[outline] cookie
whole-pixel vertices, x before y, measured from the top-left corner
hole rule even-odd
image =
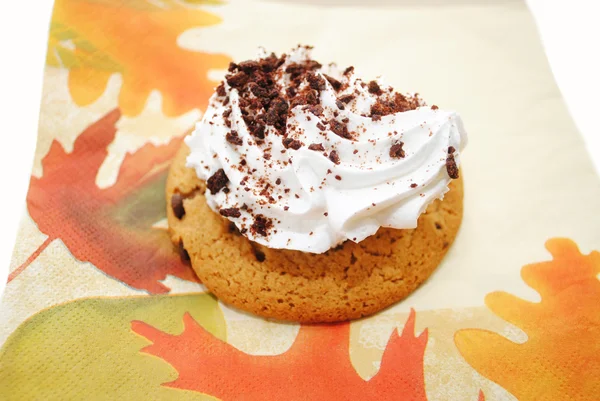
[[[442,260],[457,234],[462,219],[463,179],[453,180],[443,201],[435,201],[419,219],[417,228],[404,230],[382,228],[374,235],[359,243],[348,241],[322,254],[314,254],[291,250],[271,249],[252,242],[240,234],[234,225],[208,207],[204,195],[206,183],[198,179],[193,169],[186,168],[185,160],[189,150],[184,143],[171,166],[166,188],[169,229],[172,241],[180,251],[183,258],[188,258],[193,268],[205,286],[224,303],[267,318],[308,323],[344,321],[370,315],[405,298],[429,277]]]

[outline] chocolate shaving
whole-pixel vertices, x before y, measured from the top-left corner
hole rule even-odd
[[[404,158],[405,156],[405,152],[403,148],[404,143],[402,141],[398,141],[391,146],[389,154],[391,158]]]
[[[220,169],[212,175],[207,181],[207,187],[213,195],[217,194],[218,192],[226,186],[229,180],[225,173],[223,169]]]

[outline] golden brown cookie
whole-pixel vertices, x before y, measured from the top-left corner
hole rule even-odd
[[[167,182],[166,192],[168,201],[167,214],[172,241],[191,261],[192,266],[203,283],[223,302],[264,317],[308,323],[342,321],[370,315],[406,297],[428,278],[440,262],[454,240],[461,222],[463,191],[462,179],[453,180],[444,201],[435,201],[420,218],[416,229],[404,230],[381,228],[378,233],[357,244],[349,241],[323,254],[313,254],[289,250],[270,249],[250,241],[239,233],[233,224],[210,209],[204,200],[205,183],[198,179],[194,171],[185,167],[185,159],[190,150],[184,144],[173,162]]]

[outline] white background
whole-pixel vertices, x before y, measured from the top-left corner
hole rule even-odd
[[[25,206],[25,197],[32,165],[36,138],[48,28],[53,1],[48,0],[4,2],[0,18],[0,126],[2,130],[0,153],[0,183],[2,187],[1,206],[2,223],[0,227],[0,296],[5,283],[18,225]],[[600,86],[600,58],[598,50],[600,6],[597,0],[527,0],[535,19],[554,74],[571,113],[586,142],[598,172],[600,172],[600,130],[593,118],[600,116],[599,106]]]

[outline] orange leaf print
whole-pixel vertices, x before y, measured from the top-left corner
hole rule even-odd
[[[417,401],[426,399],[424,385],[423,358],[428,338],[426,330],[418,336],[414,335],[416,313],[412,310],[401,335],[394,329],[383,355],[379,372],[368,381],[361,379],[349,360],[349,323],[317,326],[302,325],[293,346],[283,354],[271,356],[254,356],[246,354],[210,334],[188,314],[184,315],[184,331],[179,335],[170,335],[140,321],[132,321],[132,330],[153,343],[141,351],[162,358],[176,369],[180,375],[175,381],[163,384],[168,387],[198,391],[226,401],[243,399],[247,401],[258,400],[393,400]]]
[[[57,0],[55,4],[50,33],[47,64],[69,68],[69,90],[76,104],[84,106],[96,101],[105,90],[110,76],[114,73],[121,73],[123,82],[119,98],[119,107],[125,115],[134,116],[141,112],[151,91],[159,90],[163,99],[163,112],[169,116],[180,115],[195,108],[204,109],[216,83],[208,79],[208,70],[225,68],[230,60],[227,56],[185,50],[177,45],[178,35],[191,28],[220,24],[220,18],[196,7],[191,8],[175,0],[164,0],[159,3],[142,0]]]
[[[532,303],[503,292],[490,293],[486,298],[486,305],[497,315],[523,329],[529,337],[525,343],[517,344],[493,332],[475,329],[460,330],[456,333],[455,342],[466,361],[484,376],[504,387],[521,401],[566,400],[598,400],[600,392],[600,282],[597,277],[600,272],[600,252],[593,252],[588,255],[582,255],[574,242],[566,239],[551,239],[545,245],[553,257],[552,261],[525,266],[522,270],[523,280],[541,295],[541,303]]]
[[[169,274],[188,280],[198,281],[191,269],[180,261],[165,231],[153,229],[152,225],[165,216],[164,188],[168,164],[180,146],[180,137],[163,146],[145,145],[134,154],[127,155],[120,168],[117,184],[101,191],[95,183],[95,177],[107,154],[107,147],[113,140],[116,132],[115,123],[120,117],[120,111],[114,110],[82,133],[75,142],[73,152],[68,155],[55,140],[43,162],[44,174],[40,179],[32,177],[27,199],[29,213],[42,232],[49,236],[42,248],[59,237],[77,259],[90,262],[103,271],[133,287],[156,293],[165,293],[169,289],[159,282]],[[15,271],[9,280],[15,277],[40,253],[39,249],[24,265]]]

